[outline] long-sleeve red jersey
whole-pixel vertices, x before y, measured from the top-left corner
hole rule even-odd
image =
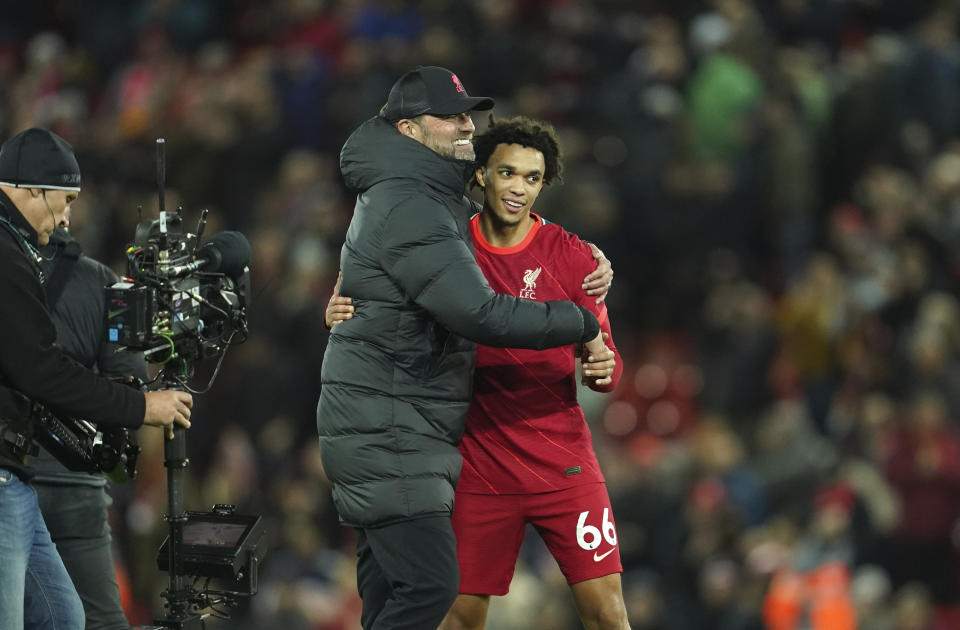
[[[518,494],[547,492],[604,480],[593,449],[592,437],[577,399],[576,347],[568,346],[539,351],[478,346],[473,397],[460,450],[464,461],[457,491],[482,494]],[[478,264],[494,291],[536,301],[571,300],[593,310],[606,334],[611,332],[605,304],[599,304],[581,288],[583,279],[597,266],[590,249],[580,238],[532,213],[535,224],[521,244],[503,249],[489,244],[479,231],[477,215],[470,223]],[[606,343],[616,355],[616,367],[609,390],[615,388],[622,372],[622,363],[611,334]]]

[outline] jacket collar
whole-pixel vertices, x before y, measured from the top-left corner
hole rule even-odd
[[[8,196],[0,189],[0,217],[6,219],[7,223],[19,232],[26,241],[34,248],[38,248],[38,236],[36,231],[26,219]]]
[[[357,191],[367,190],[377,183],[390,179],[412,179],[427,185],[445,194],[463,196],[465,185],[473,169],[473,162],[444,157],[418,142],[399,133],[394,126],[379,116],[375,116],[358,127],[346,142],[341,152],[341,169],[348,187]]]

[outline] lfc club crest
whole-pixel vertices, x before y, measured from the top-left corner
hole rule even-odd
[[[526,270],[523,276],[523,282],[525,283],[525,287],[520,291],[519,296],[524,299],[534,300],[536,299],[534,291],[536,287],[536,281],[541,272],[542,268],[540,267],[530,270]]]

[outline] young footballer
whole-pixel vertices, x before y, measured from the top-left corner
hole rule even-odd
[[[576,348],[569,347],[538,351],[478,346],[473,399],[460,449],[464,462],[456,493],[453,517],[461,576],[460,593],[442,626],[443,630],[472,630],[484,628],[491,595],[507,594],[527,522],[531,524],[543,539],[568,581],[582,620],[587,630],[620,630],[628,628],[620,581],[621,566],[615,526],[607,490],[593,449],[592,438],[576,396]],[[531,211],[543,187],[561,179],[562,163],[555,132],[550,125],[523,117],[491,122],[486,132],[474,138],[477,166],[473,183],[483,189],[483,210],[470,221],[479,266],[494,290],[532,300],[570,299],[595,311],[616,361],[608,375],[593,367],[584,373],[585,382],[596,391],[612,391],[623,369],[613,342],[605,304],[589,298],[581,289],[581,280],[596,265],[587,243]]]

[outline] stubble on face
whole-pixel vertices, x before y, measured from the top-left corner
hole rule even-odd
[[[50,234],[56,226],[52,210],[42,193],[39,195],[30,199],[29,205],[22,209],[23,215],[36,233],[38,245],[45,246],[49,241]]]
[[[476,158],[472,140],[472,134],[459,132],[453,123],[443,119],[434,118],[433,129],[427,121],[416,121],[423,137],[422,143],[439,155],[452,159],[472,161]],[[454,144],[459,140],[467,140],[467,143]]]
[[[454,145],[454,158],[459,160],[474,161],[475,159],[475,150],[471,141],[463,145]]]
[[[77,197],[76,193],[59,191],[45,191],[40,194],[43,210],[38,209],[35,215],[37,222],[34,226],[38,236],[38,243],[42,246],[47,245],[51,236],[59,225],[68,223],[68,214],[71,204]]]

